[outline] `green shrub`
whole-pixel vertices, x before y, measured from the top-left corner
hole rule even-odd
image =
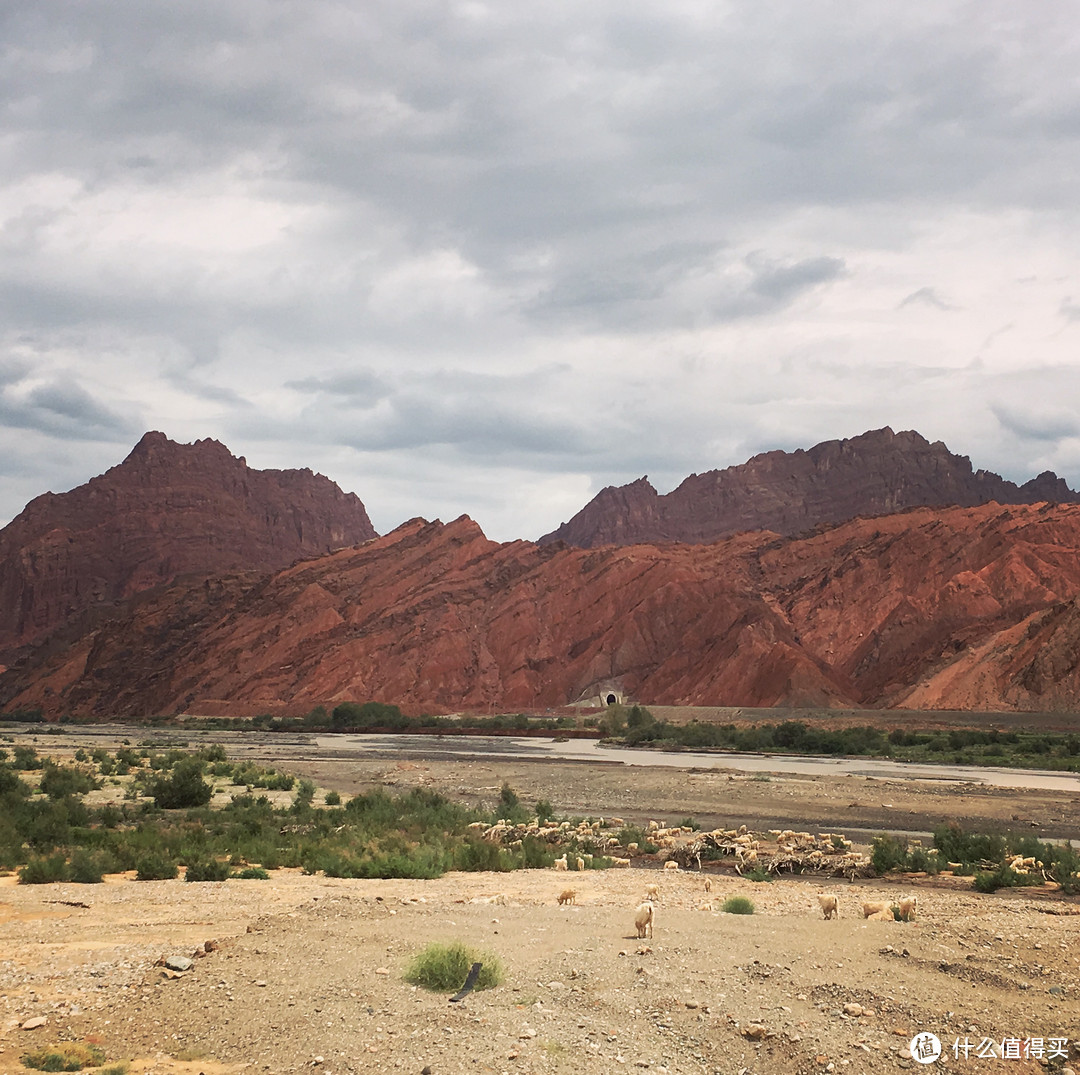
[[[976,891],[987,893],[993,892],[1001,888],[1029,886],[1042,884],[1042,877],[1035,875],[1025,875],[1017,873],[1003,862],[993,871],[977,871],[974,877],[973,886]]]
[[[230,874],[229,862],[212,858],[206,859],[194,859],[188,863],[187,869],[184,878],[186,882],[218,882],[226,880]]]
[[[435,992],[455,992],[461,988],[474,962],[481,962],[482,966],[475,989],[486,990],[501,984],[504,978],[504,970],[498,958],[489,952],[477,952],[458,941],[449,944],[431,943],[415,956],[406,969],[404,977],[407,982]]]
[[[93,777],[81,770],[75,768],[59,766],[46,761],[39,786],[42,792],[52,799],[61,799],[71,795],[85,794],[95,788],[97,784]]]
[[[158,852],[149,852],[136,859],[135,868],[137,872],[136,879],[140,881],[159,880],[168,880],[176,878],[178,871],[178,866],[173,860]]]
[[[269,879],[269,874],[267,870],[261,867],[246,867],[232,875],[238,879],[257,879],[264,880]]]
[[[742,878],[755,882],[771,882],[773,879],[773,875],[759,865],[754,867],[752,870],[746,871],[742,874]]]
[[[341,798],[340,793],[335,790],[332,790],[326,793],[324,801],[327,806],[339,806],[341,803]]]
[[[32,858],[28,863],[18,870],[19,882],[25,884],[45,884],[66,881],[69,875],[68,865],[64,854],[57,854]]]
[[[720,908],[723,913],[743,915],[750,915],[754,913],[755,909],[753,902],[748,898],[744,896],[731,896],[726,899]]]
[[[103,882],[103,865],[98,857],[83,849],[79,849],[73,853],[69,865],[70,881],[82,884],[99,884]]]
[[[105,1054],[98,1046],[89,1044],[67,1042],[45,1047],[23,1056],[22,1061],[25,1066],[45,1072],[76,1072],[88,1067],[97,1067],[105,1061]]]
[[[176,761],[169,777],[162,777],[150,783],[149,794],[160,808],[167,809],[188,808],[206,805],[213,795],[213,788],[203,779],[202,772],[203,763],[198,759],[193,757],[183,757]]]
[[[883,875],[891,870],[906,867],[908,859],[908,848],[906,839],[888,834],[881,834],[873,838],[871,853],[871,863],[876,874]]]

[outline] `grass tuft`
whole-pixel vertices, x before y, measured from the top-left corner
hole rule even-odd
[[[755,907],[753,903],[748,897],[742,896],[731,896],[726,899],[720,908],[723,913],[745,915],[751,915],[755,912]]]
[[[63,1043],[43,1047],[22,1057],[22,1063],[27,1067],[46,1072],[76,1072],[88,1067],[97,1067],[105,1061],[105,1054],[98,1046],[80,1043]]]
[[[404,977],[406,981],[434,992],[455,992],[461,988],[473,963],[481,961],[482,967],[476,986],[476,990],[487,990],[501,984],[505,976],[501,961],[492,953],[476,951],[459,942],[444,944],[434,942],[429,944],[415,956],[406,969]]]

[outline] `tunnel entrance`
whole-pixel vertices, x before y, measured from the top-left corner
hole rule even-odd
[[[613,693],[608,693],[605,700],[607,706],[613,705],[617,703],[617,696]]]

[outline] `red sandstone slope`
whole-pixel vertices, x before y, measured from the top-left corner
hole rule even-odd
[[[43,655],[0,678],[0,705],[42,705],[50,714],[133,715],[176,711],[253,713],[278,706],[298,710],[346,699],[377,699],[430,710],[559,706],[612,683],[646,704],[977,706],[981,708],[1057,709],[1071,707],[1080,693],[1075,644],[1080,634],[1080,506],[993,506],[944,511],[922,510],[842,526],[801,540],[746,533],[711,545],[628,546],[586,550],[489,541],[466,517],[448,525],[415,521],[380,539],[254,580],[237,577],[137,598],[130,611],[61,655]]]
[[[0,654],[38,639],[86,609],[110,603],[187,574],[212,575],[241,569],[271,570],[376,536],[363,505],[355,495],[343,493],[331,480],[307,470],[255,471],[216,441],[201,440],[187,446],[170,441],[160,432],[147,433],[124,462],[68,493],[38,496],[0,534]]]
[[[578,547],[665,541],[704,543],[741,531],[768,529],[788,536],[803,533],[819,525],[834,525],[852,518],[884,515],[920,506],[972,506],[993,501],[1000,503],[1079,502],[1080,494],[1073,493],[1064,481],[1048,471],[1019,487],[986,470],[973,471],[969,458],[952,454],[940,441],[932,444],[913,431],[895,433],[887,427],[849,439],[828,441],[804,451],[774,451],[753,457],[745,464],[689,477],[674,491],[660,496],[645,477],[625,486],[605,488],[571,520],[538,540],[543,544],[560,539]]]

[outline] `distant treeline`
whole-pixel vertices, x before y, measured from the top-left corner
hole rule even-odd
[[[610,711],[603,720],[604,733],[631,746],[647,746],[657,749],[713,750],[742,752],[881,757],[904,761],[1080,771],[1080,735],[971,729],[917,731],[898,728],[887,730],[866,725],[827,730],[800,720],[747,726],[698,722],[675,724],[655,719],[647,709],[637,706]]]

